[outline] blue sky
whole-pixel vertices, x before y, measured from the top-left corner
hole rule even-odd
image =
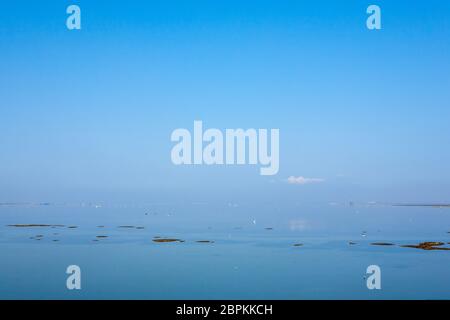
[[[169,198],[204,199],[242,199],[258,201],[262,196],[281,201],[427,201],[448,202],[450,198],[450,125],[450,80],[450,3],[445,1],[91,1],[3,1],[0,16],[0,201],[133,200]],[[175,167],[170,160],[170,133],[177,128],[192,128],[193,120],[202,120],[207,128],[280,128],[280,172],[274,177],[260,177],[258,167]],[[68,31],[65,26],[66,6],[77,3],[82,9],[82,31]],[[382,31],[370,31],[365,27],[366,9],[369,4],[378,4],[382,11]],[[325,179],[320,184],[290,185],[285,181],[291,175]]]

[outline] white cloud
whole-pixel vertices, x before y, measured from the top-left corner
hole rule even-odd
[[[325,181],[324,179],[318,178],[306,178],[302,176],[297,177],[293,176],[290,176],[287,180],[288,183],[291,184],[296,184],[303,185],[307,184],[320,183]]]

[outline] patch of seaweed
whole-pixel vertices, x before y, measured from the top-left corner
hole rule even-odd
[[[183,240],[182,240],[174,238],[155,238],[154,237],[153,242],[162,243],[176,242],[180,242],[181,243],[185,241]]]
[[[65,227],[64,225],[60,225],[56,224],[55,225],[47,224],[13,224],[11,225],[6,225],[9,227],[25,228],[40,227]]]
[[[120,226],[118,226],[118,228],[127,229],[144,229],[144,227],[142,226],[125,225],[124,225]]]
[[[396,245],[392,243],[382,242],[374,242],[376,243],[371,243],[371,245],[378,246],[391,246]]]
[[[413,248],[425,250],[450,250],[450,248],[442,247],[440,247],[446,244],[443,242],[423,242],[416,245],[403,245],[400,247],[409,248]]]

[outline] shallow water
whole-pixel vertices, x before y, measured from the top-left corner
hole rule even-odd
[[[210,205],[192,204],[99,205],[88,204],[0,205],[0,298],[69,299],[375,299],[450,299],[450,251],[429,251],[399,246],[427,241],[438,241],[447,243],[443,247],[450,247],[450,208],[397,207],[376,205],[321,204],[303,205],[280,208],[268,205],[258,209],[247,204]],[[82,290],[68,290],[66,286],[66,267],[74,264],[80,266],[82,275]],[[380,266],[382,274],[382,290],[368,290],[366,284],[366,267],[374,264]],[[40,224],[61,225],[52,227],[22,227],[8,226],[16,224]],[[156,243],[154,237],[180,239],[185,242]],[[395,243],[391,246],[373,246],[373,242]],[[204,239],[213,243],[198,243]]]

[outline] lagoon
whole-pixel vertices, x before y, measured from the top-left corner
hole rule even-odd
[[[83,207],[61,205],[39,206],[1,206],[0,211],[0,298],[5,299],[450,299],[449,251],[438,250],[433,251],[402,247],[426,241],[445,242],[444,247],[450,247],[450,218],[448,208],[421,208],[361,205],[346,206],[319,204],[285,207],[276,215],[266,215],[273,207],[257,208],[245,205],[235,207],[202,204],[147,205]],[[80,265],[82,277],[82,290],[67,290],[66,285],[66,268],[70,265]],[[366,267],[378,264],[382,271],[382,290],[368,290],[366,284]],[[152,240],[169,238],[183,240],[171,242],[156,242]],[[50,225],[29,227],[9,226],[15,224]],[[372,245],[377,243],[389,243],[393,245]],[[398,217],[393,223],[392,215]]]

